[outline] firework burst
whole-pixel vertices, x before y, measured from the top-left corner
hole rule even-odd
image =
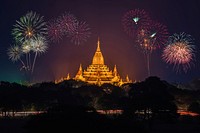
[[[36,13],[31,11],[32,12],[29,12],[25,15],[21,17],[19,21],[17,20],[12,31],[12,35],[13,35],[16,41],[22,43],[28,39],[34,38],[38,36],[42,36],[47,34],[46,22],[44,20],[43,16],[40,17],[40,15]]]
[[[48,47],[46,39],[40,36],[35,39],[31,40],[31,43],[32,51],[36,53],[45,53],[47,51]]]
[[[12,30],[12,34],[15,40],[17,45],[11,46],[12,47],[8,49],[8,53],[9,59],[13,61],[13,62],[20,61],[22,64],[22,68],[21,66],[20,70],[25,70],[27,76],[29,77],[31,73],[29,72],[33,72],[36,60],[38,53],[45,53],[48,47],[47,46],[46,40],[45,38],[48,33],[47,32],[47,26],[45,20],[44,22],[44,17],[36,13],[31,11],[32,12],[29,12],[23,16],[18,20],[16,22],[13,29]],[[25,55],[25,57],[21,58],[24,53]],[[32,54],[35,54],[34,59],[32,55]]]
[[[19,46],[17,45],[13,45],[15,46],[12,46],[9,48],[7,53],[9,57],[9,59],[13,61],[14,62],[18,61],[19,60],[22,64],[22,68],[21,66],[20,70],[25,69],[26,71],[27,68],[23,61],[21,60],[22,52]]]
[[[31,49],[32,49],[31,45],[30,40],[26,40],[22,45],[21,48],[22,52],[26,54],[29,53],[30,53]]]
[[[135,10],[131,10],[127,12],[126,12],[122,18],[122,23],[124,30],[129,36],[134,38],[137,34],[138,30],[142,29],[146,29],[149,25],[150,21],[150,18],[148,14],[143,10],[137,9],[133,9]]]
[[[166,26],[158,22],[153,22],[152,21],[151,26],[149,26],[147,30],[147,34],[149,37],[151,41],[151,45],[153,45],[153,47],[157,48],[161,48],[163,45],[167,43],[167,40],[169,36],[168,30]]]
[[[191,44],[193,41],[192,36],[184,33],[179,33],[181,34],[174,34],[174,35],[169,37],[169,44],[165,47],[162,55],[162,59],[167,63],[172,64],[177,71],[177,72],[183,70],[185,73],[190,68],[191,64],[194,59],[195,55],[194,52],[195,48],[193,44],[192,46]]]
[[[158,23],[151,23],[151,25],[147,28],[149,29],[143,30],[145,29],[140,29],[137,34],[136,43],[139,44],[140,49],[144,52],[146,53],[150,53],[154,50],[161,48],[164,44],[166,44],[168,37],[168,31],[166,26],[162,24],[157,22]]]
[[[21,58],[22,52],[19,46],[15,45],[16,46],[12,46],[8,49],[8,53],[7,53],[9,57],[9,59],[10,59],[14,62],[19,60]]]
[[[87,40],[87,38],[89,38],[91,33],[90,30],[89,25],[85,22],[77,22],[74,26],[74,27],[73,31],[69,34],[69,37],[71,37],[71,42],[72,42],[78,45]]]
[[[65,13],[60,17],[58,18],[58,22],[60,26],[63,30],[64,33],[67,34],[71,34],[75,29],[73,28],[77,28],[75,26],[77,22],[78,22],[76,18],[73,14],[69,13]]]
[[[51,41],[55,42],[59,42],[62,38],[64,35],[63,29],[57,20],[54,20],[50,21],[47,25],[48,33],[48,37]]]
[[[136,44],[137,44],[136,47],[137,48],[144,53],[150,53],[157,48],[152,44],[153,40],[152,39],[148,33],[147,30],[145,30],[141,29],[141,31],[140,29],[137,35]]]

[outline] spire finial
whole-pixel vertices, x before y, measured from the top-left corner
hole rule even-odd
[[[128,74],[126,76],[126,82],[130,82]]]
[[[114,67],[114,71],[118,72],[117,71],[117,68],[115,63]]]
[[[82,64],[80,64],[79,71],[82,71]]]
[[[100,40],[98,36],[97,48],[97,51],[100,51]]]
[[[118,74],[116,64],[115,64],[113,72],[114,76],[117,76]]]
[[[70,78],[70,74],[68,72],[67,76],[67,80],[71,79]]]

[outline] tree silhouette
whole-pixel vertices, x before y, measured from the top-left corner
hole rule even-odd
[[[188,111],[193,111],[191,112],[199,113],[200,115],[200,104],[198,102],[194,102],[190,104],[188,108]]]
[[[173,103],[174,99],[172,95],[167,91],[168,85],[166,84],[157,77],[149,77],[143,82],[138,83],[134,84],[129,92],[130,106],[131,106],[130,109],[132,109],[135,113],[136,111],[141,112],[138,114],[142,114],[142,112],[144,113],[143,118],[143,119],[147,119],[147,120],[151,118],[156,118],[170,115],[171,116],[176,115],[177,108],[175,104]]]

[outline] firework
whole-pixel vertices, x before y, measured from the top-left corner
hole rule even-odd
[[[31,45],[30,40],[26,40],[22,45],[21,47],[22,51],[22,52],[26,54],[30,52],[32,48],[31,49]]]
[[[179,71],[183,70],[185,73],[190,68],[191,64],[194,59],[195,55],[194,52],[195,48],[193,44],[192,46],[191,44],[193,41],[192,37],[190,35],[183,33],[179,33],[181,34],[174,34],[174,35],[169,37],[169,44],[165,47],[162,55],[162,59],[167,63],[172,64],[177,71]]]
[[[168,36],[168,32],[166,26],[163,25],[159,23],[153,22],[151,22],[150,26],[149,26],[145,29],[143,28],[138,30],[136,38],[136,47],[140,49],[145,55],[146,56],[148,72],[148,76],[150,76],[150,58],[152,51],[153,51],[159,48],[164,45],[167,41]]]
[[[42,53],[46,52],[47,48],[48,48],[45,39],[46,34],[47,36],[47,28],[45,20],[44,22],[44,17],[36,13],[31,11],[32,12],[29,12],[18,20],[16,22],[13,29],[12,30],[12,34],[15,40],[18,45],[16,46],[11,47],[8,51],[9,60],[10,59],[13,61],[17,61],[19,60],[22,64],[23,65],[21,69],[20,67],[20,70],[24,69],[26,72],[26,74],[31,74],[28,72],[32,71],[33,72],[36,59],[38,53]],[[25,64],[21,58],[21,54],[22,55],[25,54],[25,58],[22,58],[25,60]],[[32,58],[32,54],[36,54],[35,55],[34,59]]]
[[[137,45],[135,45],[136,47],[137,48],[144,53],[150,53],[154,50],[156,49],[154,45],[152,44],[153,40],[152,39],[148,33],[147,30],[145,30],[141,29],[141,31],[140,29],[137,35],[136,42]]]
[[[145,29],[140,29],[137,34],[137,36],[136,43],[139,44],[140,49],[144,52],[146,53],[150,53],[154,50],[155,50],[159,48],[165,44],[166,44],[168,36],[168,32],[166,26],[162,25],[164,24],[158,23],[153,23],[147,28],[149,29],[143,30]]]
[[[19,46],[15,45],[16,46],[12,46],[8,49],[8,53],[7,53],[9,57],[9,59],[10,59],[14,62],[19,60],[21,58],[22,52]]]
[[[57,20],[54,20],[50,21],[47,25],[48,33],[48,37],[51,41],[55,42],[59,42],[62,38],[64,35],[63,29]]]
[[[35,54],[32,66],[31,69],[32,67],[32,73],[34,70],[34,68],[36,60],[38,53],[45,53],[46,52],[48,47],[47,44],[46,39],[40,36],[35,39],[31,40],[32,49]]]
[[[74,28],[77,28],[75,26],[78,21],[77,21],[76,17],[72,14],[68,13],[64,13],[60,18],[59,16],[58,22],[60,26],[63,30],[64,33],[67,34],[71,34],[74,30]]]
[[[73,31],[69,34],[69,37],[71,37],[71,42],[72,42],[79,45],[80,44],[88,39],[86,38],[89,38],[90,34],[91,34],[89,26],[86,22],[77,22],[74,26],[74,27]]]
[[[17,45],[13,45],[15,46],[11,46],[8,50],[8,53],[7,53],[9,57],[9,59],[10,59],[14,62],[18,61],[19,60],[22,64],[22,68],[21,66],[20,70],[25,69],[26,71],[27,68],[23,61],[21,60],[22,52],[19,46]]]
[[[151,45],[153,45],[153,47],[157,48],[161,48],[165,43],[166,45],[167,40],[169,36],[168,30],[166,26],[158,22],[152,22],[150,26],[148,27],[147,32],[148,35],[151,41]]]
[[[14,37],[17,43],[18,42],[22,42],[22,44],[25,40],[37,37],[38,35],[42,36],[47,34],[46,22],[44,20],[42,15],[40,18],[40,15],[35,13],[35,12],[30,11],[32,12],[29,12],[25,15],[21,17],[19,21],[17,19],[15,26],[14,24],[14,29],[12,30],[12,34]]]
[[[51,41],[58,42],[65,36],[70,38],[71,42],[79,45],[81,43],[87,40],[87,39],[90,35],[91,34],[89,26],[86,22],[79,22],[73,14],[69,13],[64,13],[64,14],[59,17],[59,18],[49,22],[48,26],[47,24],[48,34],[49,38]]]
[[[48,47],[46,39],[40,36],[35,39],[32,39],[31,42],[32,51],[36,53],[45,53],[47,51]]]
[[[135,10],[131,10],[127,12],[126,12],[122,18],[122,24],[125,31],[129,36],[134,38],[137,34],[138,30],[142,29],[146,29],[149,25],[150,21],[150,17],[148,15],[144,10],[134,9]]]

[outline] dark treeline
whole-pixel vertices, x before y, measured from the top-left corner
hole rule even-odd
[[[54,84],[53,82],[39,83],[30,86],[26,86],[14,83],[4,82],[0,82],[0,110],[5,118],[12,112],[21,111],[45,111],[46,113],[32,117],[30,121],[27,123],[26,128],[28,132],[43,132],[58,130],[62,131],[62,129],[66,131],[73,129],[75,131],[81,129],[82,131],[93,132],[112,132],[117,131],[124,132],[125,129],[129,132],[137,130],[141,133],[152,127],[153,123],[156,121],[170,122],[171,123],[176,122],[179,116],[177,109],[184,108],[194,112],[200,113],[200,107],[199,103],[200,99],[200,91],[182,90],[164,81],[157,77],[148,77],[145,81],[129,84],[125,84],[120,87],[109,84],[103,84],[102,86],[90,85],[84,82],[72,80],[64,81],[58,84]],[[102,115],[96,112],[103,109],[106,113],[107,110],[122,110],[122,114],[108,115]]]
[[[53,82],[43,83],[38,83],[31,86],[26,86],[15,83],[3,82],[0,83],[0,110],[6,114],[6,112],[11,111],[15,112],[16,111],[44,111],[51,107],[55,105],[61,104],[70,105],[83,106],[92,107],[96,109],[121,109],[119,103],[119,99],[125,96],[125,91],[118,87],[108,84],[106,84],[101,87],[94,85],[88,85],[85,83],[72,80],[68,80],[63,82],[59,84],[54,84]]]

